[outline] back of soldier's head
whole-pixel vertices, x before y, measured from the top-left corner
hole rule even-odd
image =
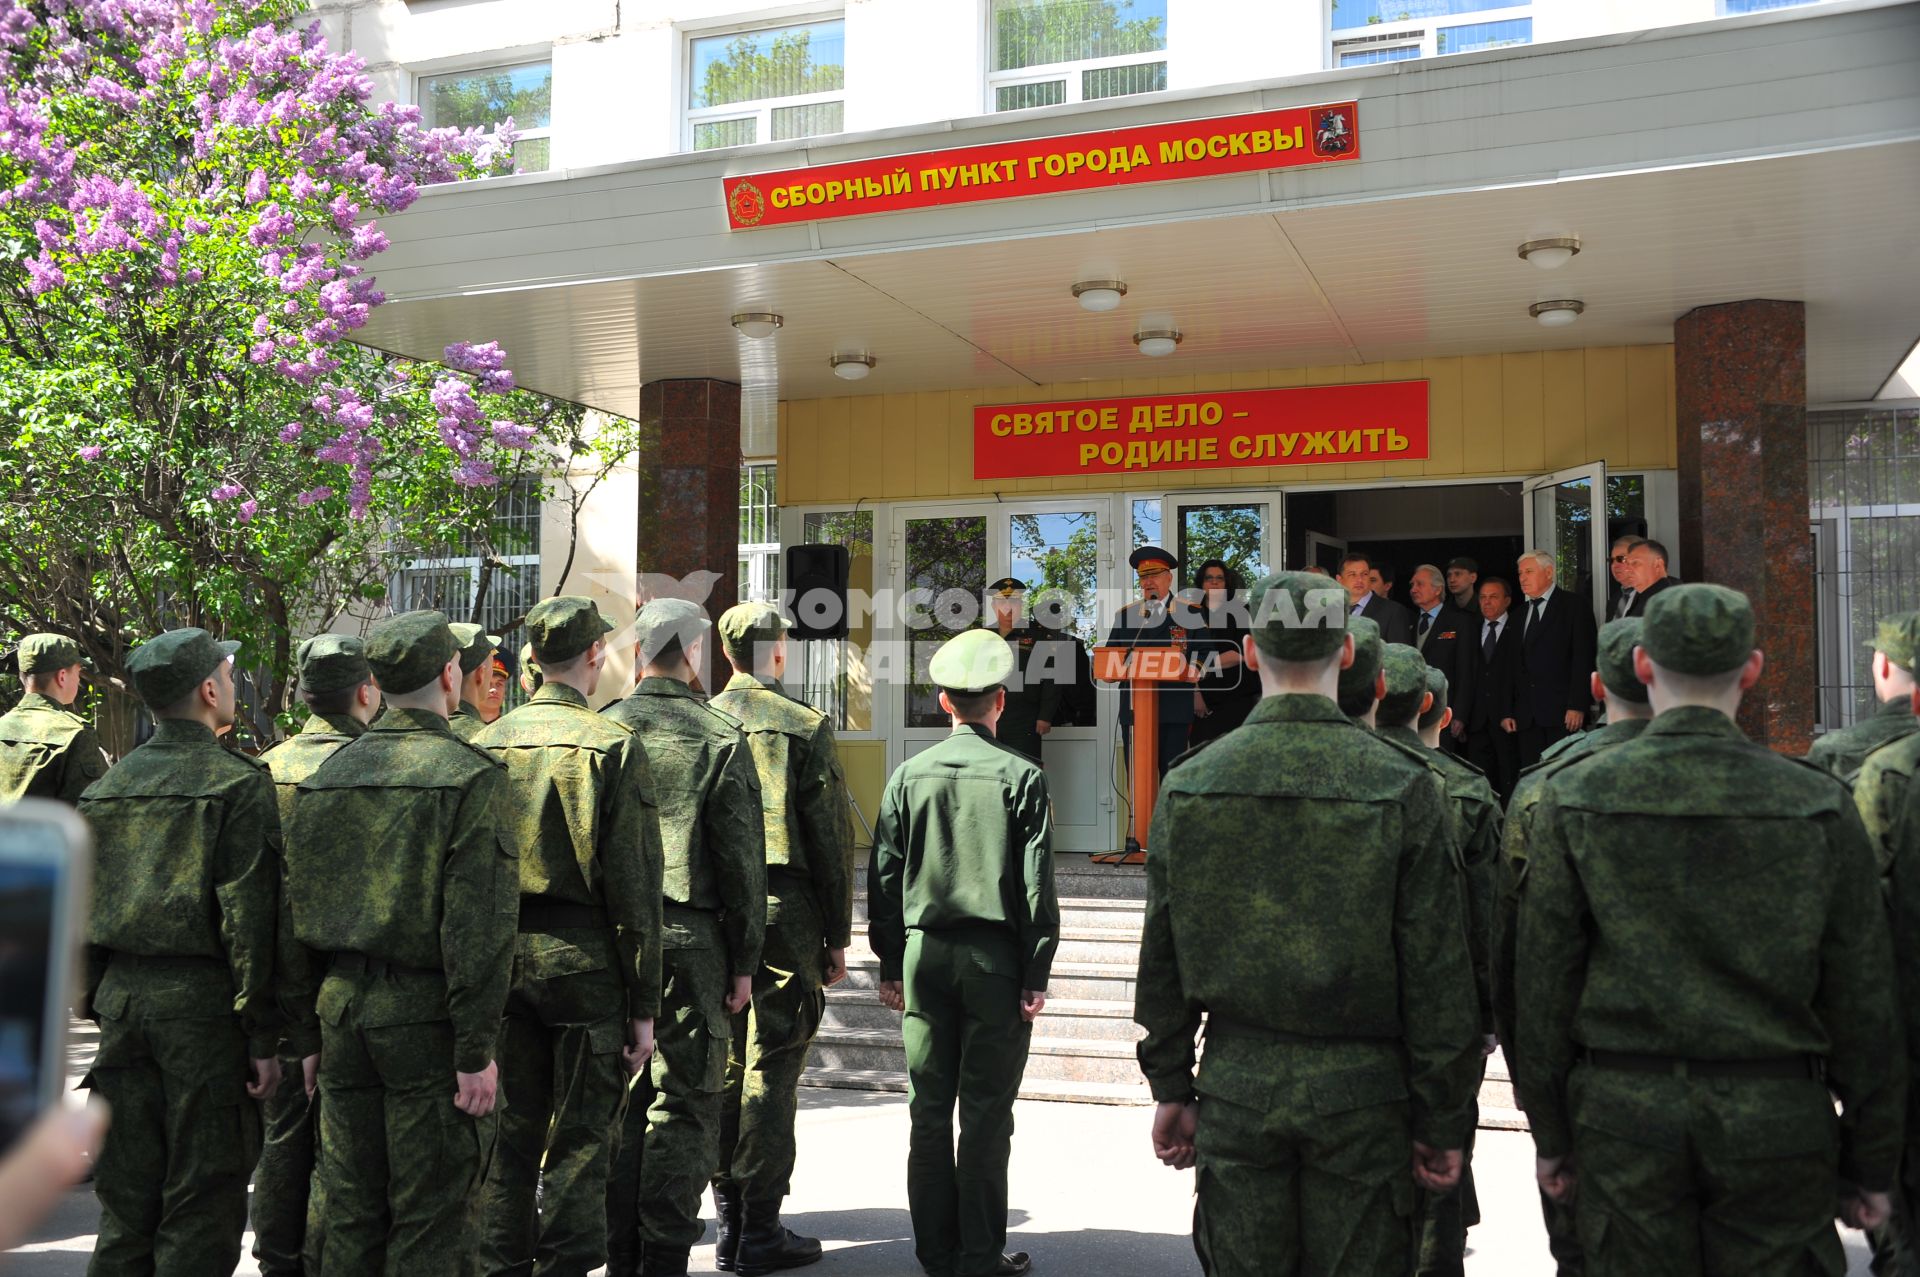
[[[1330,663],[1340,659],[1351,627],[1347,592],[1326,577],[1308,572],[1279,572],[1258,580],[1248,594],[1250,629],[1262,666],[1284,676],[1322,674]]]
[[[1657,709],[1681,704],[1707,704],[1735,693],[1755,650],[1756,625],[1750,602],[1743,593],[1718,585],[1694,584],[1672,587],[1654,596],[1644,616],[1640,647],[1655,668],[1655,685],[1650,695]]]
[[[1355,652],[1352,664],[1341,672],[1337,697],[1339,709],[1350,718],[1362,718],[1374,709],[1385,646],[1378,624],[1367,617],[1351,617],[1348,621],[1348,628],[1353,637]]]
[[[1413,727],[1427,698],[1427,666],[1420,652],[1410,645],[1393,643],[1384,645],[1382,663],[1386,686],[1385,694],[1380,699],[1376,718],[1383,727]]]
[[[1642,618],[1624,618],[1611,621],[1599,631],[1596,652],[1596,666],[1609,702],[1614,709],[1644,717],[1649,698],[1647,686],[1639,680],[1634,664],[1633,653],[1642,640],[1644,625]]]
[[[1427,710],[1419,715],[1416,729],[1423,733],[1431,732],[1441,725],[1448,709],[1450,688],[1444,672],[1430,665],[1427,669],[1427,688],[1433,697]]]

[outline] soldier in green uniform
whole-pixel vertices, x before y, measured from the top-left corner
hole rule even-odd
[[[75,805],[84,789],[107,772],[107,760],[90,725],[71,708],[77,698],[86,668],[77,644],[61,634],[32,634],[22,638],[15,657],[25,692],[20,701],[0,719],[0,803],[28,797],[50,798]]]
[[[1346,631],[1353,639],[1354,660],[1338,672],[1337,703],[1342,713],[1357,725],[1371,730],[1376,726],[1378,698],[1382,691],[1381,678],[1385,646],[1378,624],[1368,617],[1351,616]]]
[[[320,1044],[318,1027],[308,1006],[304,1015],[291,1017],[279,1051],[282,1073],[280,1085],[263,1106],[264,1142],[252,1194],[253,1255],[264,1277],[301,1277],[314,1163],[314,1111],[311,1101]],[[302,642],[295,655],[300,697],[311,713],[301,731],[261,755],[273,779],[282,829],[290,825],[298,785],[345,744],[362,734],[378,711],[381,697],[365,657],[364,641],[355,635],[322,634]],[[282,892],[278,946],[284,971],[300,969],[307,960],[292,932],[289,896]]]
[[[1920,809],[1915,808],[1920,791],[1907,787],[1905,809],[1899,823],[1889,882],[1893,911],[1893,927],[1907,1056],[1908,1079],[1920,1077]],[[1909,1226],[1906,1238],[1911,1243],[1911,1222],[1920,1218],[1920,1113],[1911,1097],[1920,1094],[1910,1086],[1901,1190],[1902,1216]],[[1911,1263],[1911,1250],[1904,1256]]]
[[[1495,870],[1501,844],[1503,818],[1500,804],[1484,774],[1469,762],[1425,744],[1417,724],[1431,706],[1430,670],[1418,649],[1404,644],[1387,644],[1384,653],[1385,694],[1377,705],[1378,735],[1431,769],[1447,797],[1456,843],[1460,847],[1465,889],[1465,922],[1476,983],[1483,1057],[1491,1054],[1495,1044],[1491,976]],[[1419,1277],[1462,1277],[1467,1231],[1481,1220],[1472,1171],[1473,1133],[1470,1128],[1464,1152],[1465,1163],[1458,1189],[1425,1197],[1418,1269]]]
[[[1532,819],[1549,782],[1562,771],[1590,757],[1636,738],[1653,719],[1647,689],[1635,673],[1633,655],[1641,636],[1642,619],[1632,618],[1611,621],[1598,632],[1597,670],[1591,677],[1592,696],[1607,709],[1605,727],[1571,735],[1549,747],[1522,775],[1508,804],[1498,881],[1501,893],[1495,915],[1494,1007],[1497,1030],[1511,1071],[1516,1057],[1515,956],[1518,903],[1527,877],[1528,845]],[[1585,1270],[1572,1209],[1541,1192],[1541,1205],[1550,1249],[1560,1277],[1579,1277]]]
[[[492,657],[501,640],[498,636],[486,634],[483,627],[472,623],[454,622],[449,625],[458,646],[461,670],[458,707],[448,720],[457,737],[469,741],[489,724],[480,711],[492,677]]]
[[[645,743],[655,783],[664,856],[663,988],[655,1055],[626,1111],[608,1189],[609,1277],[675,1277],[686,1272],[688,1252],[704,1233],[700,1199],[720,1167],[720,1135],[732,1016],[747,1007],[760,961],[767,914],[765,842],[759,787],[752,756],[736,721],[697,700],[691,688],[710,624],[699,606],[681,599],[656,599],[643,606],[635,625],[643,676],[634,693],[604,711]]]
[[[1514,1070],[1536,1140],[1540,1186],[1559,1201],[1572,1194],[1589,1274],[1738,1273],[1764,1277],[1845,1269],[1834,1214],[1865,1228],[1884,1220],[1897,1165],[1905,1100],[1887,921],[1872,855],[1845,787],[1816,767],[1780,757],[1744,739],[1732,718],[1763,670],[1748,600],[1723,586],[1670,587],[1648,604],[1635,661],[1656,716],[1635,740],[1600,751],[1552,778],[1532,815],[1516,957],[1519,1047]]]
[[[481,1270],[493,1277],[555,1273],[584,1275],[606,1262],[606,1174],[628,1079],[652,1051],[653,1021],[659,1007],[662,855],[656,802],[646,751],[628,729],[588,708],[606,661],[609,624],[589,598],[566,596],[542,600],[525,621],[548,676],[529,703],[481,731],[471,742],[507,765],[511,817],[503,832],[520,864],[519,930],[500,1048],[503,1100],[499,1145],[482,1192]]]
[[[92,828],[97,852],[88,935],[90,1009],[100,1025],[100,1042],[87,1085],[110,1104],[114,1116],[95,1174],[101,1217],[90,1277],[195,1277],[232,1272],[238,1261],[247,1215],[247,1182],[261,1150],[259,1101],[276,1092],[280,1079],[274,960],[281,879],[280,834],[271,779],[259,762],[221,748],[214,732],[236,712],[231,657],[239,645],[194,628],[166,632],[137,647],[128,663],[134,688],[157,721],[154,736],[88,789],[78,807]],[[310,1021],[289,1031],[310,1034]]]
[[[1012,1118],[1035,1019],[1042,1011],[1059,933],[1059,910],[1054,886],[1048,789],[1042,770],[994,736],[1014,667],[1012,651],[990,631],[974,630],[946,642],[932,658],[929,671],[954,726],[950,737],[897,767],[886,787],[875,829],[870,869],[870,941],[881,962],[881,1001],[901,1012],[909,1074],[911,1133],[906,1183],[917,1259],[931,1277],[978,1277],[1026,1273],[1032,1264],[1025,1252],[1004,1253]]]
[[[1851,783],[1868,756],[1884,746],[1920,731],[1920,718],[1914,713],[1915,661],[1920,655],[1920,612],[1907,612],[1880,619],[1872,643],[1871,674],[1877,707],[1872,715],[1817,738],[1805,758]]]
[[[1443,792],[1431,769],[1357,726],[1335,703],[1340,673],[1354,661],[1346,592],[1323,576],[1300,572],[1268,576],[1251,590],[1252,623],[1242,658],[1261,680],[1262,698],[1241,727],[1195,752],[1170,771],[1154,815],[1135,1019],[1147,1030],[1137,1054],[1158,1106],[1152,1127],[1155,1154],[1172,1167],[1199,1166],[1193,1240],[1204,1272],[1214,1277],[1401,1275],[1411,1269],[1416,1187],[1442,1193],[1458,1182],[1479,1053],[1471,959],[1462,922],[1458,856]],[[1204,1022],[1207,1049],[1195,1078],[1195,1039]]]
[[[711,705],[741,723],[756,767],[762,799],[767,867],[767,928],[751,1005],[734,1017],[715,1198],[720,1224],[717,1264],[748,1277],[815,1262],[823,1253],[817,1240],[796,1235],[779,1222],[796,1157],[794,1124],[799,1080],[824,1009],[824,987],[844,979],[852,913],[852,835],[849,807],[831,726],[822,713],[787,696],[780,682],[787,661],[786,620],[770,605],[747,602],[725,611],[717,622],[721,645],[735,673]]]
[[[318,1069],[319,1147],[315,1192],[319,1210],[309,1230],[306,1266],[319,1277],[358,1277],[381,1272],[417,1277],[465,1277],[476,1247],[470,1207],[494,1142],[498,1071],[496,1049],[508,988],[520,886],[514,846],[502,836],[511,816],[505,766],[453,734],[447,719],[457,705],[462,671],[455,639],[442,613],[416,610],[383,620],[369,632],[364,654],[388,704],[384,715],[299,784],[287,837],[287,871],[295,937],[309,953],[317,988],[322,1044]]]
[[[1063,647],[1061,634],[1043,628],[1023,617],[1026,583],[1009,576],[989,585],[992,613],[988,627],[1006,641],[1016,657],[1017,676],[1009,681],[1007,707],[997,728],[997,739],[1038,763],[1042,762],[1042,743],[1058,716],[1063,698],[1062,680],[1071,678],[1074,667],[1070,649]]]

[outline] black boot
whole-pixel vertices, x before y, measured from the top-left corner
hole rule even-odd
[[[644,1261],[641,1270],[641,1277],[687,1277],[690,1247],[667,1247],[649,1241],[645,1246]]]
[[[739,1277],[760,1277],[778,1271],[812,1264],[822,1259],[822,1247],[818,1240],[797,1235],[782,1225],[780,1219],[780,1200],[746,1204],[734,1270]]]
[[[716,1268],[723,1272],[735,1272],[735,1261],[740,1242],[743,1202],[736,1193],[714,1186],[713,1193],[716,1210]]]

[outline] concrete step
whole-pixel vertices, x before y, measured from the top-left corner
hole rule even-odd
[[[1028,1079],[1050,1081],[1087,1081],[1144,1086],[1135,1058],[1133,1043],[1127,1041],[1060,1038],[1035,1035],[1031,1040],[1025,1074]],[[823,1028],[815,1038],[811,1059],[816,1070],[905,1073],[907,1056],[898,1030],[878,1029],[863,1030]]]
[[[1060,896],[1059,901],[1062,929],[1085,929],[1116,930],[1129,933],[1137,940],[1144,921],[1144,899],[1110,899],[1087,896]],[[859,937],[865,936],[869,916],[865,892],[856,895],[853,905],[854,933]]]
[[[1042,1016],[1047,1033],[1051,1037],[1136,1042],[1143,1032],[1132,1022],[1133,1008],[1130,1003],[1076,1000],[1050,999]],[[823,1028],[899,1030],[900,1016],[880,1005],[872,992],[837,987],[828,991]]]
[[[1030,1069],[1021,1086],[1019,1098],[1027,1100],[1141,1106],[1152,1105],[1151,1094],[1143,1083],[1124,1084],[1046,1079],[1035,1077]],[[908,1081],[904,1072],[884,1070],[842,1070],[810,1069],[802,1078],[802,1086],[905,1094],[908,1090]]]

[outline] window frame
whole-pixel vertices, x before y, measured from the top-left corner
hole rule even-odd
[[[768,497],[751,508],[759,510],[765,523],[765,530],[774,536],[770,541],[738,541],[737,546],[738,570],[743,569],[738,601],[778,603],[782,580],[781,508],[778,502],[778,464],[774,460],[742,459],[742,522],[751,522],[754,516],[749,513],[747,490],[755,471],[768,472],[774,481],[770,489],[756,484],[756,490]]]
[[[1166,47],[1148,52],[1034,65],[1000,71],[993,70],[995,30],[992,0],[985,0],[980,7],[982,30],[982,62],[986,69],[983,81],[983,110],[988,115],[1008,115],[1026,111],[1044,110],[1086,102],[1102,102],[1143,97],[1152,93],[1170,91],[1161,89],[1103,98],[1085,98],[1084,93],[1084,73],[1090,70],[1106,70],[1165,63],[1170,75],[1172,46],[1170,38]],[[997,103],[998,89],[1058,81],[1065,81],[1062,100],[1058,103],[999,110]],[[1171,0],[1166,24],[1171,27]]]
[[[1328,41],[1325,64],[1329,70],[1359,70],[1361,66],[1341,66],[1340,57],[1343,52],[1414,46],[1420,49],[1418,56],[1404,61],[1421,62],[1440,57],[1465,56],[1458,53],[1441,53],[1438,49],[1438,36],[1441,29],[1485,23],[1536,18],[1536,0],[1518,0],[1518,2],[1468,13],[1406,19],[1335,30],[1328,12]],[[1512,45],[1473,52],[1499,52],[1505,49],[1526,47],[1534,42],[1530,39],[1526,45]],[[1387,63],[1369,63],[1375,66]]]
[[[462,60],[445,64],[434,63],[410,70],[412,103],[422,111],[422,127],[450,127],[430,123],[426,117],[427,106],[424,100],[424,83],[433,79],[470,77],[489,72],[510,71],[524,67],[547,66],[550,95],[554,80],[553,50],[549,47],[542,51],[531,51],[522,56],[515,54],[503,60]],[[548,159],[545,168],[523,170],[528,173],[555,171],[556,167],[553,146],[555,132],[552,122],[553,111],[550,104],[548,125],[536,128],[523,127],[516,119],[517,144],[532,140],[546,140],[548,144]],[[490,140],[497,137],[497,127],[484,135]],[[487,58],[500,58],[500,51],[493,51]]]
[[[839,90],[730,103],[719,106],[695,108],[691,104],[694,88],[694,43],[701,40],[836,21],[842,24],[843,49],[846,32],[846,11],[829,9],[795,14],[780,18],[761,18],[720,24],[683,27],[680,32],[680,88],[676,95],[681,119],[681,144],[683,152],[694,153],[697,126],[748,119],[755,120],[755,136],[751,142],[732,144],[737,146],[765,144],[774,141],[772,119],[774,110],[837,103],[842,105],[842,126],[836,132],[805,135],[809,137],[835,137],[845,132],[845,105],[848,93],[844,83],[846,56],[843,51],[843,85]],[[707,151],[730,149],[714,146]]]

